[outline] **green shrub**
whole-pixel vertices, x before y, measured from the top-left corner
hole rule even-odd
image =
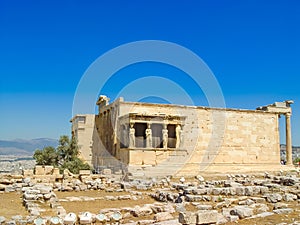
[[[67,169],[71,172],[77,174],[79,173],[79,170],[90,170],[92,169],[88,164],[83,162],[82,160],[78,158],[78,149],[77,140],[73,137],[70,139],[68,136],[64,135],[59,138],[59,144],[56,149],[51,146],[44,147],[42,150],[38,149],[35,151],[33,157],[36,161],[37,165],[51,165],[59,168],[61,172],[65,169]]]

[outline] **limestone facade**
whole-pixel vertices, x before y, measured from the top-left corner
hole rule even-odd
[[[279,166],[280,160],[279,126],[278,117],[283,113],[276,110],[266,110],[262,108],[255,110],[225,109],[202,107],[165,104],[159,104],[132,102],[126,102],[121,98],[110,104],[107,96],[100,96],[97,104],[99,108],[98,115],[87,115],[86,124],[89,128],[79,135],[78,130],[79,126],[74,125],[75,119],[82,115],[76,116],[72,119],[73,125],[72,131],[75,136],[77,131],[78,144],[82,145],[81,155],[96,168],[115,165],[116,162],[128,167],[145,167],[171,170],[173,166],[175,174],[196,174],[202,171],[224,172],[224,169],[246,168],[250,171],[254,168],[264,169]]]
[[[74,116],[70,121],[72,124],[72,136],[73,136],[77,139],[77,143],[79,148],[79,157],[90,165],[92,165],[92,156],[93,140],[93,136],[95,132],[95,115],[89,114],[81,114]]]

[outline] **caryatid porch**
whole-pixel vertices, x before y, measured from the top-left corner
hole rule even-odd
[[[131,164],[147,164],[154,165],[168,157],[171,152],[184,151],[184,122],[186,117],[182,116],[174,115],[157,114],[153,115],[138,114],[134,113],[130,113],[127,115],[120,117],[119,124],[120,155],[126,158],[125,162]]]

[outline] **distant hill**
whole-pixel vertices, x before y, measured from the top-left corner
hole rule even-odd
[[[58,140],[54,139],[46,138],[38,138],[36,139],[26,140],[22,139],[18,139],[7,141],[9,140],[0,140],[0,155],[33,155],[34,151],[37,149],[41,149],[47,146],[51,146],[56,147],[58,144]]]

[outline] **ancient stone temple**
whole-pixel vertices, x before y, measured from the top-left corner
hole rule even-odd
[[[100,96],[97,102],[98,110],[98,115],[76,115],[72,120],[72,133],[77,137],[80,149],[80,155],[96,169],[111,168],[124,169],[132,173],[138,173],[144,176],[175,175],[195,175],[204,171],[213,172],[247,171],[276,169],[280,168],[279,115],[285,115],[286,121],[287,164],[291,166],[291,131],[290,118],[292,101],[278,102],[271,105],[260,107],[255,110],[227,109],[166,104],[159,104],[135,102],[127,102],[120,98],[111,104],[106,96]]]

